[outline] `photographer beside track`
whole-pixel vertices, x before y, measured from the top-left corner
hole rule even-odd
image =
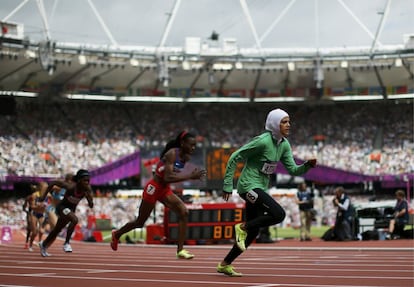
[[[343,187],[337,187],[335,190],[335,196],[333,200],[333,204],[337,207],[336,221],[335,222],[334,232],[336,240],[341,241],[349,241],[353,239],[352,223],[353,221],[353,210],[350,199],[346,193]]]

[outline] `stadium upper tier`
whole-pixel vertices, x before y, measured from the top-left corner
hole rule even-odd
[[[138,150],[155,150],[157,155],[166,142],[176,135],[177,131],[184,129],[190,130],[198,135],[199,146],[207,148],[238,147],[263,130],[265,118],[268,111],[276,107],[284,108],[291,116],[291,134],[289,138],[295,157],[305,159],[316,155],[320,164],[349,171],[372,175],[389,174],[400,174],[414,171],[413,108],[412,101],[403,102],[391,101],[353,103],[338,103],[326,105],[286,104],[260,104],[244,103],[202,104],[118,103],[79,101],[71,101],[49,102],[38,99],[18,99],[15,115],[0,116],[0,174],[27,176],[47,174],[57,176],[83,168],[95,168]]]
[[[2,41],[0,48],[0,93],[30,92],[41,97],[78,97],[86,95],[100,96],[109,100],[135,101],[139,100],[152,101],[159,96],[164,101],[219,101],[233,100],[242,101],[302,101],[306,99],[335,99],[342,96],[374,96],[380,99],[408,93],[412,99],[414,92],[413,80],[414,52],[413,47],[395,46],[372,52],[366,47],[351,49],[302,49],[298,51],[291,49],[265,52],[266,56],[242,55],[240,50],[234,55],[187,55],[183,49],[169,51],[159,54],[156,48],[141,48],[149,54],[140,54],[135,51],[110,51],[99,49],[87,49],[82,46],[68,47],[60,47],[51,42],[15,45]]]

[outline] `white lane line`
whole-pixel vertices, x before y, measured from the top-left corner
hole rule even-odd
[[[54,276],[58,274],[56,273],[28,273],[24,274],[20,274],[24,276],[37,277],[45,277]]]
[[[237,285],[246,286],[246,282],[226,281],[216,281],[218,280],[210,281],[201,281],[190,280],[186,281],[180,280],[166,280],[150,279],[128,278],[122,278],[100,277],[71,276],[44,276],[49,278],[70,279],[84,280],[88,280],[113,281],[136,282],[142,282],[161,283],[165,284],[172,283],[181,283],[181,285],[188,284],[214,284],[215,286],[230,285]],[[265,285],[261,282],[256,283],[252,282],[247,285],[253,287],[262,286],[281,286],[304,287],[389,287],[389,285],[379,285],[375,286],[371,285],[340,285],[320,284],[316,285],[308,284],[300,284],[292,283],[294,284],[285,283],[282,285],[277,284],[269,285],[267,284]],[[14,276],[29,277],[21,274],[13,274]],[[1,276],[6,274],[0,273]],[[238,280],[235,276],[233,279]],[[243,278],[242,276],[237,278]]]
[[[244,272],[245,276],[252,277],[280,278],[314,278],[321,279],[319,278],[330,279],[367,279],[400,280],[412,280],[412,276],[380,276],[376,275],[368,276],[342,275],[313,275],[309,274],[305,275],[297,274],[271,274],[245,273]],[[133,270],[116,270],[115,273],[143,273],[148,274],[152,273],[157,274],[170,274],[177,275],[175,274],[186,275],[211,275],[211,272],[187,272],[167,271],[163,271]],[[15,276],[38,277],[38,274],[27,274],[5,273],[0,273],[0,275]],[[56,273],[44,273],[42,277],[47,277],[58,278],[63,275]],[[77,278],[77,276],[63,276],[66,278]],[[117,280],[120,278],[109,278],[113,280]],[[105,273],[109,273],[112,271],[108,271]],[[94,278],[92,277],[86,277],[89,278]]]
[[[281,286],[285,286],[287,285],[275,284],[260,284],[262,285],[257,285],[245,286],[248,287],[266,287]]]
[[[125,270],[108,270],[102,269],[100,270],[90,270],[85,273],[89,274],[93,274],[106,273],[115,272],[113,273],[125,272]]]
[[[277,284],[257,285],[249,285],[245,287],[261,287],[274,286],[293,287],[383,287],[385,286],[373,285],[340,285],[334,284],[336,285],[324,284],[316,284],[318,285],[310,284],[306,284],[293,283],[289,284]]]
[[[138,270],[124,269],[121,270],[117,269],[102,269],[106,267],[113,267],[114,264],[82,263],[83,266],[103,267],[101,268],[88,268],[84,267],[80,268],[71,268],[66,266],[80,266],[79,262],[65,262],[65,266],[66,267],[47,267],[41,266],[22,266],[12,263],[5,265],[0,265],[0,269],[6,269],[13,265],[15,269],[45,270],[46,269],[50,271],[59,271],[63,270],[93,272],[99,273],[102,272],[123,272],[125,271],[138,272]],[[382,275],[386,274],[390,274],[390,276],[395,273],[399,275],[405,273],[413,274],[413,270],[397,270],[393,269],[394,265],[388,265],[390,268],[382,269],[377,268],[373,269],[359,269],[358,267],[352,268],[336,268],[332,267],[328,268],[324,268],[324,272],[332,272],[336,271],[347,272],[352,272],[354,276],[359,272],[365,272],[363,273],[373,272],[377,273],[382,271]],[[277,271],[291,271],[293,268],[285,267],[274,267],[270,264],[266,267],[251,267],[241,262],[238,264],[238,268],[252,270],[267,270],[276,272]],[[155,264],[151,265],[123,264],[117,264],[117,266],[122,267],[135,268],[133,267],[142,268],[154,268],[158,269],[162,267],[163,271],[153,271],[147,270],[148,273],[154,272],[156,273],[161,272],[165,272],[173,265],[165,265]],[[188,270],[208,269],[213,268],[212,265],[202,263],[196,266],[177,266],[177,268]],[[320,271],[320,268],[310,268],[296,267],[295,272],[308,271]],[[34,261],[35,264],[40,262]],[[181,271],[173,271],[179,273]],[[314,265],[313,263],[308,265]]]

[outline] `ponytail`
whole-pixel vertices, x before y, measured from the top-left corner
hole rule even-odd
[[[166,145],[162,152],[161,151],[160,158],[162,159],[166,152],[172,148],[178,148],[180,147],[182,142],[186,140],[188,138],[192,138],[196,137],[192,134],[184,130],[185,131],[182,131],[177,135],[175,139],[169,141]]]

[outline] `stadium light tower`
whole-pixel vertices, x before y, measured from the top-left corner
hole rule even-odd
[[[164,87],[167,88],[168,88],[170,79],[170,77],[168,69],[168,60],[166,56],[161,56],[158,60],[157,66],[158,70],[158,80],[162,82]]]
[[[316,87],[316,88],[320,89],[323,88],[324,77],[324,73],[322,65],[323,64],[323,60],[322,59],[318,57],[318,58],[314,60],[314,80]]]

